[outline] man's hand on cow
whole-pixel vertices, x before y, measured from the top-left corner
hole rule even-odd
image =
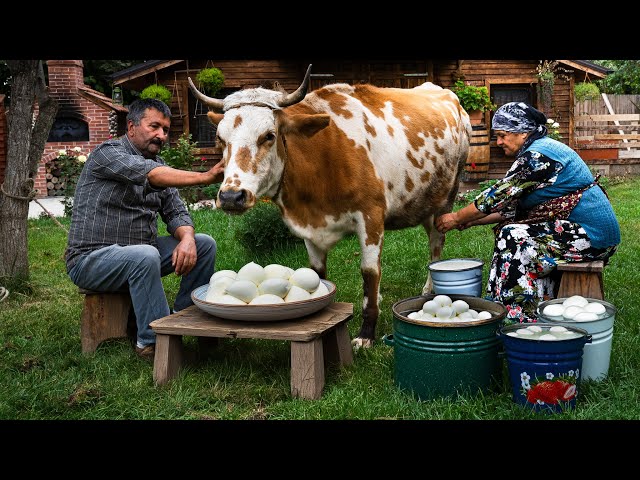
[[[181,276],[187,275],[196,265],[197,257],[197,250],[195,240],[193,237],[186,237],[181,240],[173,251],[172,258],[172,263],[176,275]]]
[[[207,173],[211,180],[208,184],[214,183],[218,183],[222,181],[224,177],[224,162],[221,160],[212,167]]]
[[[437,229],[440,233],[445,233],[454,228],[457,228],[462,225],[459,222],[457,213],[453,212],[442,215],[436,219],[435,225]]]

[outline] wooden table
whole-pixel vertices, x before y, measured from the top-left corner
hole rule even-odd
[[[166,383],[177,375],[182,366],[183,354],[182,336],[225,338],[243,338],[285,340],[291,342],[291,393],[293,397],[312,399],[320,399],[325,383],[325,365],[336,364],[340,366],[353,364],[353,354],[347,324],[353,315],[353,303],[335,302],[320,311],[298,319],[279,321],[240,321],[223,319],[204,312],[194,305],[174,314],[155,320],[150,324],[156,335],[156,348],[154,362],[153,378],[156,385],[161,385]]]

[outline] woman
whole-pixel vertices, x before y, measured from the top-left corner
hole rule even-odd
[[[547,137],[546,118],[544,114],[526,103],[512,102],[499,107],[492,119],[492,128],[497,138],[497,144],[509,156],[515,156],[515,160],[503,179],[481,192],[472,203],[455,212],[442,215],[436,221],[436,227],[442,234],[454,228],[461,230],[471,226],[498,223],[494,230],[496,235],[487,288],[488,298],[504,305],[508,311],[504,324],[536,321],[536,309],[539,302],[554,297],[555,284],[551,275],[558,263],[606,260],[614,254],[620,241],[619,225],[605,192],[597,183],[588,167],[576,152],[561,142]]]

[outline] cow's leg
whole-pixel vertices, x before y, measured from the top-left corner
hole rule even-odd
[[[320,248],[318,246],[306,239],[304,241],[308,254],[310,266],[319,275],[321,279],[327,279],[326,277],[327,271],[326,267],[327,255],[327,251]]]
[[[361,347],[369,348],[373,345],[375,338],[375,332],[380,310],[379,305],[382,299],[379,291],[381,275],[381,254],[383,242],[383,233],[378,234],[378,240],[376,244],[369,243],[373,238],[364,234],[359,235],[361,250],[361,272],[363,280],[363,305],[362,316],[363,318],[360,331],[356,337],[352,340],[352,344],[356,350]]]
[[[441,256],[445,239],[445,235],[440,233],[435,226],[435,220],[436,216],[432,215],[423,222],[423,226],[426,232],[429,242],[429,249],[430,255],[427,262],[427,266],[430,262],[439,260]],[[431,274],[427,267],[428,272],[427,280],[422,291],[423,294],[431,294],[433,288]]]

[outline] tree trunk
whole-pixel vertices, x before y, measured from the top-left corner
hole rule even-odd
[[[29,279],[27,226],[29,202],[35,197],[34,182],[47,138],[57,112],[58,104],[57,100],[49,96],[45,82],[42,60],[6,60],[12,76],[11,102],[8,114],[7,163],[4,182],[0,191],[0,278]],[[36,103],[38,108],[37,116],[34,121]]]

